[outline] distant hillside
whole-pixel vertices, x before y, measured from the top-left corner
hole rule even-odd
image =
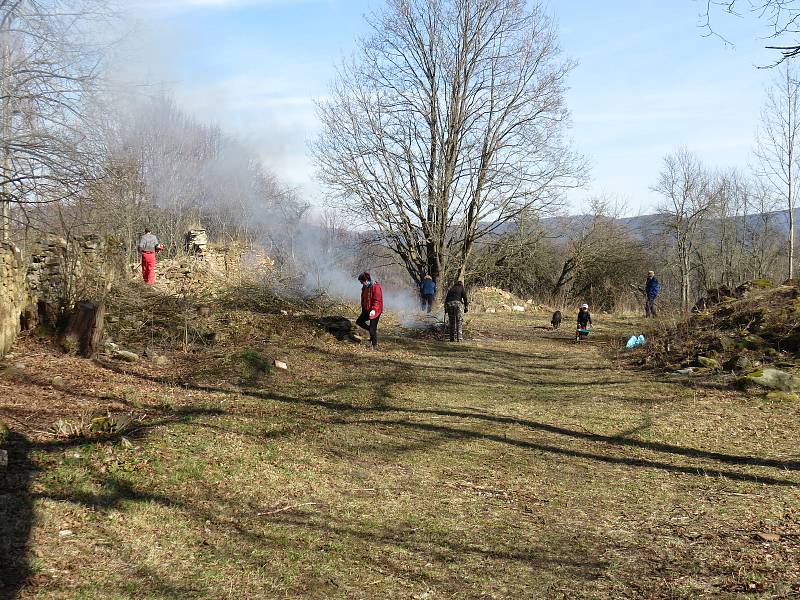
[[[616,220],[629,231],[632,236],[638,239],[644,239],[658,232],[662,227],[662,217],[657,214],[649,214],[621,218]],[[564,235],[569,228],[581,228],[587,225],[592,219],[592,215],[569,215],[571,216],[554,217],[543,219],[541,224],[555,235]],[[788,235],[789,227],[789,210],[766,213],[755,213],[747,216],[747,224],[751,227],[761,227],[763,218],[767,216],[769,226],[777,232]],[[800,207],[794,210],[796,224],[800,222]],[[506,226],[505,231],[513,231],[514,225]]]

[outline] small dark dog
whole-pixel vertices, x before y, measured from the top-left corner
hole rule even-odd
[[[551,321],[551,326],[552,324],[553,329],[558,329],[561,323],[562,319],[562,315],[560,310],[556,310],[553,314]]]

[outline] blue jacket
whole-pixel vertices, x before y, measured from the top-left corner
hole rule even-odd
[[[421,293],[424,295],[435,295],[436,291],[436,283],[432,280],[425,279],[421,284]]]
[[[655,276],[646,280],[645,290],[648,299],[653,300],[657,297],[660,291],[660,284]]]

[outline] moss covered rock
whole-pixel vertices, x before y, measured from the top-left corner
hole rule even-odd
[[[725,335],[718,335],[717,338],[717,343],[723,352],[728,352],[734,349],[736,345],[736,341],[729,336]]]
[[[768,345],[765,339],[758,335],[754,334],[750,334],[745,337],[743,341],[746,348],[757,351],[762,350]]]
[[[746,356],[736,354],[731,357],[723,364],[723,368],[725,371],[742,373],[752,370],[753,366],[753,362]]]
[[[705,356],[697,356],[697,362],[698,366],[711,371],[716,371],[721,370],[721,365],[716,359]]]
[[[738,380],[739,384],[745,386],[754,385],[765,389],[786,392],[796,392],[800,391],[800,378],[781,370],[770,368],[765,368],[748,374]]]
[[[800,396],[797,394],[792,392],[778,391],[772,391],[767,394],[767,399],[778,402],[793,402],[800,401]]]

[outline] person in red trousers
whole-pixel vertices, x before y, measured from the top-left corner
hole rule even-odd
[[[379,320],[383,310],[383,301],[381,285],[377,282],[372,282],[369,272],[364,272],[358,276],[358,281],[362,284],[361,299],[361,303],[362,311],[356,322],[359,327],[369,331],[371,345],[373,350],[377,350],[377,329]]]
[[[144,233],[141,237],[138,244],[138,248],[141,258],[142,277],[146,284],[153,285],[155,281],[156,254],[163,249],[163,245],[160,244],[158,238],[153,234],[149,228],[145,228]]]

